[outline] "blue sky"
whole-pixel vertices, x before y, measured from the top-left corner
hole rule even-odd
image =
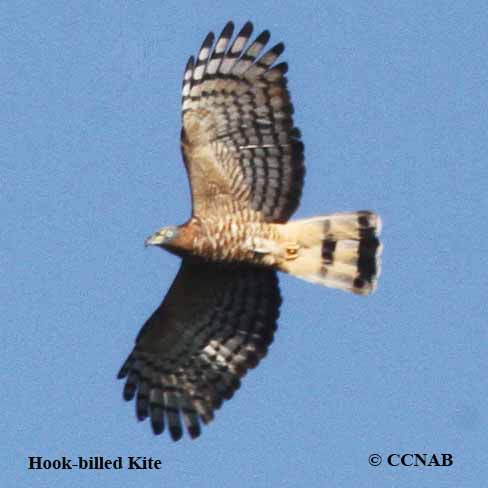
[[[239,6],[236,2],[112,1],[95,2],[3,2],[0,11],[0,51],[2,107],[0,114],[1,287],[3,396],[2,486],[36,486],[297,487],[477,487],[487,478],[487,291],[488,99],[488,7],[485,2],[362,1],[250,2]],[[188,185],[179,152],[181,74],[188,55],[195,53],[208,30],[219,31],[231,18],[238,26],[251,19],[257,31],[270,29],[273,41],[285,41],[296,124],[302,131],[306,150],[306,186],[297,217],[364,208],[374,209],[383,217],[383,270],[377,293],[365,299],[280,276],[283,298],[279,329],[268,357],[244,379],[242,387],[197,441],[171,442],[167,436],[153,437],[149,424],[136,422],[133,403],[122,402],[122,383],[114,378],[143,322],[160,301],[179,267],[178,259],[156,249],[144,249],[143,239],[162,225],[183,223],[190,211]],[[162,471],[27,471],[27,456],[81,456],[151,456],[162,460]],[[398,453],[453,453],[454,465],[448,468],[369,467],[368,455]]]

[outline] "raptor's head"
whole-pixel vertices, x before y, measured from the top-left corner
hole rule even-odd
[[[173,240],[177,237],[178,233],[178,227],[163,227],[157,231],[152,235],[145,240],[145,246],[157,246],[162,247],[169,246]]]

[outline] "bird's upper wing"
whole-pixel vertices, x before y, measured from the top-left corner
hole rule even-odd
[[[134,349],[120,370],[118,378],[127,377],[123,398],[130,400],[136,396],[136,414],[139,419],[150,417],[154,433],[159,434],[167,427],[173,439],[178,440],[182,434],[181,418],[192,438],[200,435],[200,420],[206,423],[212,420],[215,409],[219,408],[223,400],[231,398],[247,369],[255,367],[266,352],[273,339],[281,301],[277,278],[275,271],[239,265],[223,265],[185,259],[169,291],[160,306],[147,321],[138,335]]]
[[[261,56],[260,55],[269,38],[269,31],[264,31],[246,48],[253,29],[252,24],[247,22],[231,44],[234,25],[228,22],[215,44],[213,32],[207,35],[195,61],[191,56],[185,70],[182,93],[182,151],[191,186],[194,215],[205,216],[220,212],[235,213],[252,210],[253,219],[274,222],[285,222],[298,206],[304,178],[303,147],[298,129],[293,126],[292,114],[293,110],[286,84],[287,63],[273,64],[285,48],[281,42]]]

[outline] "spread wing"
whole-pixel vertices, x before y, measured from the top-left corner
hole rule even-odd
[[[180,269],[169,291],[160,306],[147,321],[138,335],[134,349],[120,370],[118,378],[127,377],[123,398],[130,400],[136,397],[136,414],[140,420],[150,417],[154,433],[159,434],[167,427],[174,441],[182,436],[182,419],[191,437],[197,437],[200,433],[200,420],[207,424],[213,418],[214,410],[220,407],[223,400],[230,399],[248,369],[256,366],[261,358],[265,356],[274,334],[281,301],[277,278],[274,271],[243,266],[231,266],[184,259]]]
[[[273,64],[285,48],[281,42],[260,56],[269,38],[269,31],[264,31],[246,48],[253,29],[252,24],[247,22],[231,44],[234,25],[229,21],[213,47],[214,35],[209,33],[203,43],[196,60],[190,57],[185,70],[182,94],[182,151],[192,190],[193,216],[208,216],[219,212],[236,213],[247,211],[256,221],[285,222],[297,208],[302,190],[304,173],[303,147],[298,129],[293,126],[292,114],[293,110],[286,84],[287,63]]]

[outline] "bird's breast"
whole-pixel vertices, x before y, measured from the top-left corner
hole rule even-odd
[[[227,218],[207,220],[199,223],[199,229],[192,232],[192,254],[214,261],[233,261],[248,262],[256,264],[275,264],[274,255],[280,251],[277,234],[272,224],[257,222],[244,222],[237,219],[227,217]]]

